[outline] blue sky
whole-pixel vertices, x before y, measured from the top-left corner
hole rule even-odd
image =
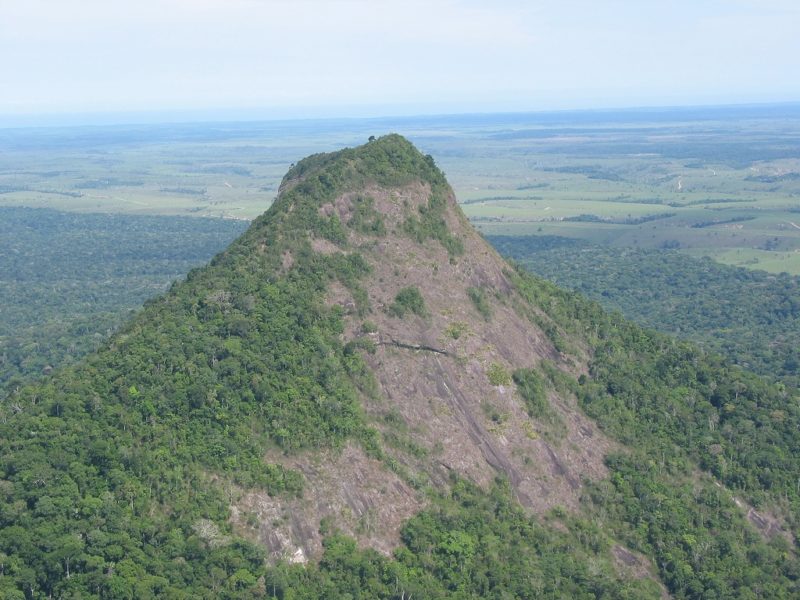
[[[503,111],[800,101],[800,3],[795,0],[555,0],[549,1],[493,0],[124,0],[0,0],[1,115],[151,111],[202,114],[231,111],[265,118]]]

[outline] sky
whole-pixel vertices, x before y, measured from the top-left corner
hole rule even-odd
[[[135,0],[0,0],[0,115],[22,118],[49,115],[139,112],[184,115],[235,114],[274,118],[525,111],[800,101],[800,2],[789,0]]]

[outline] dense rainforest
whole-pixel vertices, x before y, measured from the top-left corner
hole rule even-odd
[[[150,302],[100,349],[36,382],[10,390],[0,403],[0,596],[7,598],[537,598],[660,598],[665,590],[677,598],[791,598],[800,595],[800,569],[795,546],[800,512],[800,398],[788,386],[771,383],[693,345],[642,328],[584,298],[510,265],[504,271],[509,290],[463,289],[486,324],[513,303],[525,324],[543,331],[558,356],[506,375],[499,367],[488,370],[493,385],[516,390],[533,419],[553,417],[552,398],[573,399],[615,444],[605,457],[608,477],[583,481],[580,506],[536,514],[521,508],[510,480],[500,469],[493,484],[482,487],[453,472],[446,484],[408,478],[426,505],[401,528],[399,544],[390,557],[357,544],[331,521],[319,522],[325,541],[320,561],[303,565],[271,559],[264,548],[232,525],[231,498],[248,490],[262,490],[273,498],[304,498],[305,474],[287,465],[292,457],[356,444],[389,471],[405,475],[388,450],[388,438],[362,407],[362,399],[377,392],[368,364],[369,336],[345,344],[346,316],[340,305],[325,302],[327,289],[345,289],[356,299],[351,313],[365,319],[379,310],[398,320],[429,318],[424,289],[406,285],[385,309],[372,303],[365,287],[374,269],[363,255],[382,240],[442,248],[442,260],[457,267],[466,252],[459,233],[449,230],[445,216],[447,183],[435,164],[399,136],[386,136],[355,149],[309,157],[287,173],[277,202],[225,251]],[[430,191],[430,200],[393,230],[362,190],[393,190],[413,185]],[[350,193],[355,209],[348,223],[321,208]],[[396,264],[387,271],[402,282],[408,265]],[[460,322],[450,335],[458,338],[471,324]]]
[[[22,381],[64,364],[70,364],[94,350],[146,300],[166,290],[172,281],[206,262],[225,247],[246,228],[247,222],[219,219],[70,213],[45,209],[0,207],[0,314],[0,385],[16,386]]]
[[[673,250],[611,247],[595,245],[568,238],[549,236],[493,236],[488,239],[501,253],[517,261],[536,274],[597,301],[606,309],[620,311],[625,317],[645,326],[694,342],[711,352],[722,354],[746,369],[776,379],[796,388],[800,385],[800,278],[786,274],[776,274],[720,264],[707,258],[693,257]]]

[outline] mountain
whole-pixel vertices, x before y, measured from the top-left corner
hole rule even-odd
[[[798,397],[683,343],[642,330],[503,261],[468,223],[440,169],[402,137],[390,134],[353,149],[308,157],[288,171],[274,205],[225,251],[151,302],[100,351],[38,384],[19,389],[3,400],[0,411],[0,595],[10,598],[659,598],[797,597],[800,570],[795,551],[800,475]]]

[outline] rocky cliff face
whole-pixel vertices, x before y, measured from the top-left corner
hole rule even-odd
[[[328,256],[360,256],[369,268],[354,287],[332,282],[324,292],[324,303],[343,314],[342,344],[363,356],[374,385],[359,395],[369,426],[380,432],[383,458],[369,457],[359,445],[350,442],[342,452],[302,452],[289,458],[270,455],[270,459],[302,472],[307,482],[303,499],[286,501],[253,491],[232,506],[237,526],[269,547],[275,556],[302,561],[321,552],[320,522],[332,521],[362,543],[388,553],[397,543],[400,524],[425,504],[424,486],[446,487],[453,474],[487,487],[498,475],[509,479],[519,503],[534,512],[558,506],[575,507],[584,481],[604,476],[603,456],[612,444],[577,407],[574,398],[544,380],[543,369],[577,375],[584,366],[560,353],[544,329],[555,330],[546,313],[518,293],[513,271],[468,223],[442,175],[400,136],[387,136],[349,154],[312,157],[288,174],[276,203],[289,212],[310,209],[341,232],[336,237],[309,230],[304,234],[311,252]],[[410,169],[382,182],[351,175],[376,168],[362,165],[365,154],[377,154],[388,163],[412,155],[429,167],[426,178]],[[515,382],[531,371],[540,385],[539,409],[532,409]],[[318,199],[302,186],[335,178],[348,180],[333,197]],[[297,265],[293,251],[282,249],[282,276],[288,277]],[[264,243],[263,253],[279,251]],[[244,515],[252,515],[249,533]]]

